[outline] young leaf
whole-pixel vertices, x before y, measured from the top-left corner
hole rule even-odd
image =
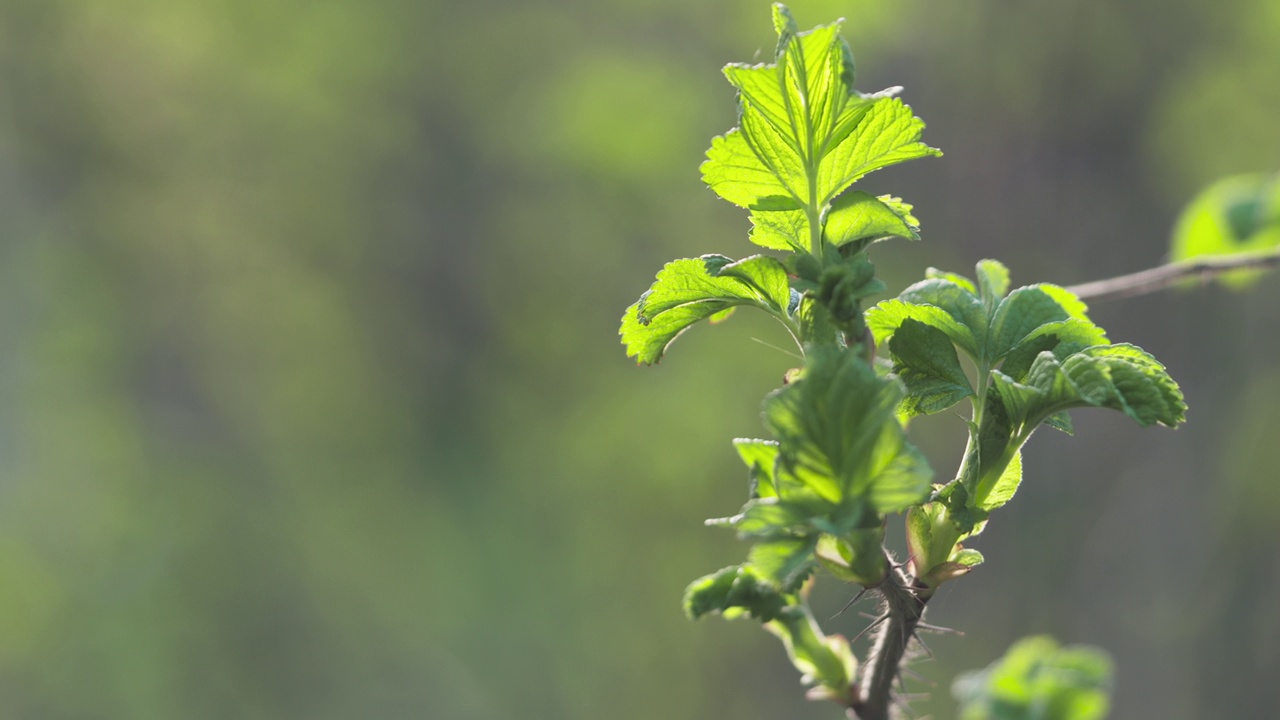
[[[1001,263],[995,260],[987,259],[979,262],[976,268],[979,292],[983,304],[991,313],[1008,291],[1010,278],[1008,269]]]
[[[1042,326],[1067,320],[1071,315],[1051,296],[1035,285],[1016,289],[1000,302],[992,318],[988,338],[988,360],[994,363],[1002,358],[1027,336]]]
[[[701,169],[703,181],[722,198],[744,208],[767,210],[791,210],[803,208],[802,204],[782,181],[773,169],[763,163],[749,144],[741,130],[736,127],[724,135],[714,138]]]
[[[763,256],[754,256],[735,262],[723,256],[709,255],[700,258],[677,260],[667,264],[658,274],[655,284],[624,314],[620,334],[630,356],[637,357],[638,362],[651,364],[660,360],[666,349],[679,334],[698,321],[710,318],[738,305],[753,305],[764,309],[779,317],[786,317],[792,297],[786,270],[776,259]]]
[[[861,240],[875,240],[891,237],[900,237],[912,240],[919,240],[917,219],[911,214],[912,206],[890,196],[873,197],[860,191],[844,193],[834,201],[826,219],[825,228],[825,240],[833,246],[839,247]]]
[[[796,592],[801,584],[814,570],[816,563],[813,553],[819,538],[818,532],[811,535],[795,538],[787,538],[756,543],[751,549],[748,557],[750,565],[758,575],[784,592]]]
[[[943,271],[933,267],[926,268],[925,275],[927,279],[938,279],[945,280],[959,286],[972,295],[977,296],[978,291],[972,280],[962,276],[951,272]]]
[[[1066,320],[1042,325],[1023,338],[1013,349],[1008,352],[1001,366],[1001,371],[1015,380],[1023,380],[1036,356],[1045,351],[1053,351],[1056,357],[1063,358],[1070,354],[1091,346],[1110,344],[1105,332],[1088,320],[1077,317],[1071,317]]]
[[[796,252],[805,252],[810,241],[810,232],[807,214],[803,209],[775,210],[762,210],[758,209],[751,212],[750,219],[753,225],[748,238],[753,242],[769,249]]]
[[[683,600],[684,611],[690,619],[697,619],[706,614],[715,612],[724,613],[735,609],[749,614],[756,619],[765,622],[775,619],[792,600],[760,576],[754,569],[747,565],[728,567],[694,581],[686,589]]]
[[[1176,225],[1172,242],[1172,260],[1176,262],[1212,256],[1228,256],[1267,251],[1280,247],[1280,176],[1264,174],[1230,176],[1216,182],[1203,191],[1187,206]],[[1221,276],[1222,282],[1233,287],[1246,287],[1262,273],[1258,270],[1238,270]]]
[[[774,64],[729,64],[724,75],[739,91],[740,110],[739,127],[714,140],[702,167],[703,179],[722,198],[754,211],[752,240],[769,248],[818,251],[809,223],[814,222],[835,199],[856,180],[875,169],[940,152],[918,141],[924,125],[905,104],[887,94],[866,96],[854,90],[854,66],[846,43],[839,37],[839,22],[798,33],[792,20],[774,22],[780,36]],[[914,237],[914,217],[908,224],[909,208],[897,201],[882,200],[875,218],[837,218],[836,228],[828,228],[828,241],[836,245],[866,237],[902,234]]]
[[[985,338],[986,325],[984,316],[976,334],[971,327],[964,324],[946,309],[930,304],[916,304],[897,299],[880,302],[865,313],[865,321],[878,345],[887,344],[906,320],[913,320],[940,330],[955,344],[973,357],[978,357],[981,348],[979,338]]]
[[[962,720],[1101,720],[1108,712],[1112,669],[1110,658],[1099,649],[1081,646],[1063,648],[1050,638],[1042,636],[1023,639],[1010,648],[1004,657],[983,670],[960,675],[953,685],[953,694],[962,704]]]
[[[989,512],[1006,504],[1015,494],[1022,479],[1022,472],[1021,451],[1015,451],[1012,458],[989,491],[983,492],[985,488],[979,488],[979,492],[975,496],[975,505],[978,509]]]
[[[871,503],[881,512],[897,512],[926,495],[932,474],[905,440],[893,414],[904,393],[899,384],[878,377],[872,367],[853,350],[814,348],[809,352],[803,377],[765,398],[764,421],[780,442],[783,466],[799,480],[832,503],[842,503],[851,498]]]
[[[818,692],[809,694],[813,698],[833,700],[847,706],[851,701],[851,687],[857,673],[857,662],[845,638],[839,635],[826,636],[822,632],[807,605],[799,603],[784,609],[776,619],[766,624],[765,628],[782,640],[794,667],[800,671],[806,683],[816,683]]]
[[[1123,411],[1144,427],[1157,423],[1173,427],[1183,421],[1186,407],[1181,391],[1159,362],[1139,348],[1128,344],[1093,346],[1072,354],[1060,361],[1052,352],[1040,352],[1022,383],[999,371],[992,373],[993,386],[1001,400],[1016,434],[1025,435],[1039,423],[1064,410],[1076,407],[1103,407]]]
[[[865,112],[859,112],[860,108],[847,110],[840,123],[850,126],[847,134],[840,138],[842,128],[838,126],[827,140],[829,149],[818,166],[818,194],[824,205],[860,178],[875,170],[918,158],[941,155],[940,151],[919,141],[925,123],[914,115],[910,108],[897,98],[881,96],[871,100],[872,104]]]
[[[934,327],[907,317],[899,327],[888,343],[891,355],[895,363],[894,371],[904,383],[907,391],[901,409],[908,417],[939,412],[948,408],[974,393],[960,365],[954,345],[946,334]]]
[[[732,441],[741,458],[750,470],[750,496],[762,498],[778,497],[780,489],[776,471],[779,454],[778,444],[772,441],[738,438]]]

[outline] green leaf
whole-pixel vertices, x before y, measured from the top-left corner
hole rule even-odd
[[[1074,407],[1103,407],[1123,411],[1144,427],[1157,423],[1172,427],[1184,421],[1186,406],[1180,390],[1161,364],[1140,348],[1127,344],[1092,346],[1059,360],[1052,352],[1042,352],[1037,356],[1022,383],[999,371],[992,372],[993,385],[1015,429],[1015,434],[1024,434],[1051,416]]]
[[[931,304],[915,304],[896,299],[881,302],[867,311],[865,317],[866,326],[872,331],[876,343],[882,345],[888,343],[906,320],[914,320],[942,331],[953,342],[972,356],[977,356],[979,352],[979,341],[973,330],[962,323],[945,309]],[[985,334],[985,322],[981,327]]]
[[[752,224],[749,238],[752,242],[770,249],[797,252],[806,251],[810,240],[810,232],[807,214],[802,208],[790,210],[753,210],[750,217]]]
[[[1001,366],[1002,372],[1016,380],[1023,380],[1035,359],[1041,352],[1052,351],[1059,359],[1090,346],[1110,344],[1104,330],[1088,320],[1077,317],[1071,317],[1064,321],[1052,322],[1041,325],[1025,337],[1011,350],[1007,353]]]
[[[992,318],[988,338],[987,356],[991,363],[998,361],[1034,331],[1042,326],[1067,320],[1071,315],[1051,296],[1035,285],[1016,289],[1000,302]]]
[[[926,279],[938,279],[945,280],[959,286],[972,295],[977,296],[978,292],[973,282],[964,276],[930,267],[925,271]]]
[[[812,294],[806,293],[800,302],[797,314],[801,331],[801,336],[807,344],[830,346],[834,345],[838,342],[839,330],[828,308],[820,302]]]
[[[629,355],[637,358],[638,362],[651,364],[660,360],[670,343],[687,328],[699,321],[718,316],[737,305],[753,305],[764,309],[779,317],[785,317],[792,298],[786,269],[775,259],[764,256],[754,256],[735,262],[723,256],[709,255],[700,258],[677,260],[667,264],[657,275],[657,281],[637,302],[628,308],[623,318],[620,333]]]
[[[854,90],[854,65],[846,43],[839,37],[839,22],[797,33],[792,20],[781,21],[774,15],[779,41],[774,64],[730,64],[724,70],[727,80],[738,89],[740,106],[739,127],[714,140],[702,168],[703,180],[722,198],[754,211],[752,240],[768,248],[815,251],[808,226],[854,181],[873,170],[939,152],[918,141],[924,125],[907,106],[887,94],[867,96]],[[846,218],[836,212],[835,225],[826,228],[830,238],[848,238],[848,232],[914,236],[914,221],[906,205],[892,198],[880,201],[875,216],[865,218],[856,213]]]
[[[878,97],[866,111],[859,107],[846,110],[827,142],[829,148],[818,167],[818,194],[824,205],[858,179],[875,170],[914,159],[941,155],[940,151],[919,141],[925,124],[901,100],[891,97]],[[846,135],[840,139],[843,125],[850,125]]]
[[[1014,496],[1022,479],[1022,464],[1020,451],[1015,451],[1010,462],[1006,466],[991,490],[984,495],[975,496],[975,506],[984,511],[991,511],[1004,505]]]
[[[690,619],[696,619],[709,613],[724,613],[734,609],[746,613],[763,622],[774,620],[792,600],[764,578],[753,567],[743,565],[728,567],[694,581],[686,589],[683,600],[684,611]]]
[[[743,461],[750,470],[750,496],[763,498],[778,497],[779,487],[775,471],[779,456],[778,443],[771,441],[754,439],[736,438],[733,443]]]
[[[1003,264],[995,260],[988,259],[978,262],[976,269],[980,297],[984,306],[991,312],[1008,291],[1010,280],[1009,271]]]
[[[817,699],[830,699],[847,706],[852,702],[852,687],[858,665],[846,639],[839,635],[826,636],[822,632],[807,605],[800,603],[785,608],[776,619],[766,624],[764,628],[782,640],[794,667],[802,673],[804,682],[818,685],[808,696]]]
[[[793,492],[785,498],[759,498],[748,501],[740,514],[727,518],[712,519],[705,522],[708,526],[731,527],[737,530],[740,537],[771,540],[800,533],[805,534],[818,532],[817,526],[826,526],[830,524],[823,519],[837,511],[834,505],[811,493]]]
[[[839,247],[861,240],[877,240],[890,237],[900,237],[912,240],[920,240],[918,222],[911,213],[912,206],[890,196],[873,197],[860,191],[846,193],[835,200],[827,215],[824,228],[826,241],[834,246]]]
[[[872,463],[865,482],[853,484],[852,489],[856,494],[866,489],[872,507],[879,513],[896,513],[920,502],[927,496],[933,472],[924,455],[907,441],[900,425],[896,421],[883,429],[880,440],[873,448]]]
[[[745,208],[767,210],[787,210],[803,208],[802,204],[771,168],[761,161],[740,129],[736,128],[723,135],[713,139],[711,148],[707,152],[707,160],[701,167],[703,181],[723,199]]]
[[[1051,415],[1044,423],[1069,435],[1073,435],[1074,431],[1073,424],[1070,415],[1065,410]]]
[[[1265,252],[1280,247],[1280,176],[1268,174],[1248,174],[1225,178],[1212,184],[1191,201],[1177,222],[1172,241],[1172,261],[1184,261],[1207,257],[1220,257]],[[1229,286],[1243,287],[1253,282],[1264,271],[1256,270],[1240,270],[1224,274],[1219,279]]]
[[[942,309],[968,331],[959,337],[949,332],[955,342],[971,356],[977,359],[985,349],[989,318],[986,310],[971,288],[949,279],[931,278],[916,283],[903,290],[898,299],[906,303],[931,305]],[[957,278],[965,283],[964,278]]]
[[[895,362],[894,371],[905,384],[907,392],[902,404],[902,411],[909,416],[936,413],[951,407],[974,393],[961,366],[954,346],[950,338],[940,329],[908,317],[900,325],[888,343],[891,355]]]
[[[809,536],[782,539],[757,543],[752,547],[748,557],[750,565],[763,578],[785,592],[794,592],[812,572],[817,562],[813,553],[820,535],[815,533]]]
[[[820,538],[814,554],[821,566],[843,581],[856,582],[867,587],[878,585],[887,575],[889,567],[883,551],[884,535],[883,524],[870,528],[864,528],[845,533],[843,538],[824,533]]]
[[[1061,647],[1049,637],[1041,636],[1021,639],[999,660],[984,670],[960,675],[953,685],[953,695],[961,702],[961,720],[1100,720],[1108,712],[1112,670],[1110,658],[1101,650],[1085,646]]]
[[[899,384],[879,377],[855,349],[811,348],[802,377],[765,398],[764,421],[780,442],[782,468],[831,503],[867,502],[880,512],[896,512],[921,499],[928,491],[931,472],[906,441],[893,413],[904,393]]]

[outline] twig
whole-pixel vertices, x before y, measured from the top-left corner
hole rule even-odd
[[[1071,286],[1066,289],[1083,299],[1101,301],[1131,297],[1152,293],[1172,286],[1187,278],[1197,278],[1205,282],[1232,270],[1251,269],[1265,270],[1280,267],[1280,250],[1218,258],[1208,258],[1168,264],[1126,275]]]

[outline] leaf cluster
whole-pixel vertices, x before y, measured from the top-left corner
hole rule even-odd
[[[871,706],[865,694],[896,668],[925,603],[940,584],[966,574],[984,560],[979,552],[962,544],[983,530],[992,512],[1012,500],[1022,480],[1021,447],[1042,423],[1071,433],[1070,409],[1093,407],[1122,411],[1141,425],[1182,423],[1185,407],[1181,392],[1160,363],[1135,345],[1112,344],[1078,297],[1058,285],[1036,284],[1010,290],[1010,272],[994,259],[978,263],[974,279],[931,269],[924,280],[863,312],[866,299],[885,291],[867,251],[884,238],[920,239],[912,206],[895,197],[851,189],[853,184],[875,169],[941,153],[919,141],[924,124],[897,96],[898,88],[868,95],[854,89],[855,67],[838,22],[801,33],[785,6],[773,6],[778,42],[773,63],[728,65],[723,72],[738,92],[738,125],[713,141],[701,168],[703,179],[718,196],[751,212],[750,241],[767,251],[736,260],[719,254],[674,260],[662,268],[651,287],[623,315],[620,334],[628,355],[644,365],[658,363],[679,335],[701,321],[719,322],[743,306],[765,312],[781,324],[803,354],[803,364],[787,372],[787,383],[764,399],[762,419],[771,439],[736,439],[734,445],[747,468],[748,498],[738,513],[707,524],[732,529],[752,544],[745,561],[704,576],[687,587],[683,608],[692,619],[711,614],[755,619],[780,638],[814,695],[834,700],[855,712]],[[891,596],[915,609],[911,625],[884,626],[867,666],[860,667],[844,637],[823,634],[807,605],[808,588],[820,570]],[[914,416],[944,412],[967,399],[971,407],[966,453],[954,480],[935,486],[929,463],[907,438],[907,424]],[[902,511],[907,513],[908,571],[899,570],[884,546],[886,518]],[[876,360],[877,345],[888,357]]]
[[[908,389],[899,410],[905,418],[947,410],[968,397],[973,410],[964,465],[956,479],[936,492],[961,534],[972,533],[989,514],[1012,498],[1021,480],[1020,448],[1042,423],[1071,433],[1070,409],[1092,407],[1120,410],[1144,427],[1158,423],[1173,427],[1183,421],[1186,407],[1177,385],[1153,356],[1130,344],[1111,344],[1105,332],[1088,318],[1086,305],[1063,287],[1041,283],[1011,290],[1008,270],[995,260],[984,260],[976,266],[976,282],[960,275],[930,269],[928,278],[905,289],[896,299],[885,301],[867,311],[866,320],[878,343],[887,347],[894,371]]]
[[[1010,648],[1006,655],[986,669],[961,675],[953,685],[953,693],[962,706],[961,720],[1098,720],[1106,715],[1109,708],[1112,668],[1111,659],[1101,650],[1085,646],[1062,647],[1047,635],[1023,639]]]

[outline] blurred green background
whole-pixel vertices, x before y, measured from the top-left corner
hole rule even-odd
[[[618,319],[666,260],[709,252],[749,255],[746,215],[703,188],[696,169],[711,138],[734,124],[734,97],[718,71],[725,62],[769,58],[773,36],[764,0],[371,2],[311,0],[0,0],[0,716],[16,718],[430,718],[434,720],[833,719],[835,707],[807,703],[778,643],[747,622],[685,621],[678,602],[688,580],[741,559],[747,547],[700,520],[737,511],[746,479],[728,438],[760,435],[759,400],[793,363],[780,330],[745,314],[682,338],[662,366],[637,370],[616,341]],[[1051,3],[792,0],[802,27],[845,16],[864,91],[900,84],[944,156],[873,174],[860,187],[915,202],[925,241],[882,245],[875,258],[894,293],[933,265],[965,272],[983,256],[1005,260],[1017,281],[1085,282],[1159,263],[1177,210],[1201,186],[1223,174],[1280,168],[1280,5],[1270,0],[1063,0]],[[1241,294],[1212,289],[1097,305],[1098,323],[1159,356],[1183,385],[1192,411],[1184,429],[1143,431],[1112,413],[1077,413],[1075,439],[1045,430],[1031,442],[1021,494],[977,543],[988,563],[935,598],[930,620],[968,633],[931,642],[937,659],[918,668],[939,684],[919,712],[950,719],[952,675],[990,663],[1017,636],[1043,632],[1108,648],[1118,663],[1115,718],[1279,717],[1280,482],[1273,453],[1280,411],[1280,281]],[[915,428],[941,477],[954,471],[964,425],[945,413]],[[825,618],[852,594],[828,582],[814,600]],[[852,636],[866,623],[853,610],[829,625]]]

